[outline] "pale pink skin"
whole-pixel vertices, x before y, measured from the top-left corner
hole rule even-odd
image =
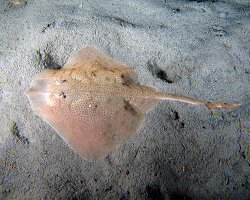
[[[202,101],[163,92],[158,92],[154,89],[150,87],[137,84],[136,72],[133,69],[114,60],[93,47],[87,47],[80,50],[70,58],[67,64],[61,70],[47,70],[38,75],[32,82],[31,87],[26,92],[33,110],[53,127],[68,144],[80,155],[86,159],[91,160],[98,159],[122,144],[127,140],[139,129],[145,118],[145,113],[156,105],[159,99],[179,101],[199,105],[205,105],[211,109],[222,107],[226,109],[232,109],[239,105],[235,103],[211,102]]]

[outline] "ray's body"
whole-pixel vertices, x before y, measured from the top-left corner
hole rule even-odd
[[[25,92],[30,101],[33,110],[53,127],[60,135],[78,154],[87,159],[92,160],[97,159],[119,146],[132,136],[140,127],[143,122],[145,117],[145,113],[156,105],[159,99],[174,100],[200,105],[205,105],[212,109],[223,107],[230,110],[238,105],[233,103],[213,102],[207,102],[158,91],[151,87],[138,84],[135,71],[131,68],[107,56],[98,50],[92,47],[87,47],[80,50],[70,58],[67,64],[61,70],[46,70],[39,75],[33,80],[30,89]]]

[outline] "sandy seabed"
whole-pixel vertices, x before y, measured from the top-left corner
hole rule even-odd
[[[248,0],[226,1],[192,1],[130,0],[126,1],[112,0],[93,0],[49,1],[39,0],[14,1],[0,0],[0,186],[0,199],[213,199],[249,199],[249,123],[248,119],[249,91],[249,61],[250,5]],[[138,74],[140,84],[151,85],[159,90],[209,101],[242,102],[241,106],[234,110],[229,111],[222,109],[212,111],[205,107],[169,101],[161,101],[156,108],[147,113],[146,119],[141,129],[126,143],[99,160],[92,162],[84,160],[70,148],[65,143],[52,128],[32,111],[24,92],[29,86],[34,76],[47,68],[57,69],[62,67],[73,52],[87,45],[95,46],[110,56],[134,68]]]

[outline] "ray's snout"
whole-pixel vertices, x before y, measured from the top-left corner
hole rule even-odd
[[[25,94],[28,95],[30,94],[28,93],[34,92],[38,92],[40,90],[47,90],[49,86],[49,84],[47,80],[45,79],[36,79],[31,82],[31,87],[27,90],[26,90]]]
[[[32,81],[31,86],[28,90],[25,91],[25,95],[27,96],[32,106],[39,105],[48,105],[51,103],[49,99],[51,93],[50,90],[50,85],[47,79],[36,79]]]

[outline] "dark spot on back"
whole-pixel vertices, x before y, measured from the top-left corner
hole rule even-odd
[[[96,103],[94,106],[94,111],[96,111],[98,107],[98,105]]]
[[[96,71],[92,71],[91,74],[92,76],[96,77]]]
[[[132,114],[132,115],[136,115],[137,113],[136,109],[132,106],[134,105],[132,105],[128,102],[130,101],[124,100],[124,109]]]
[[[132,84],[133,82],[132,78],[131,78],[128,76],[122,74],[121,76],[122,82],[123,85],[128,86]]]

